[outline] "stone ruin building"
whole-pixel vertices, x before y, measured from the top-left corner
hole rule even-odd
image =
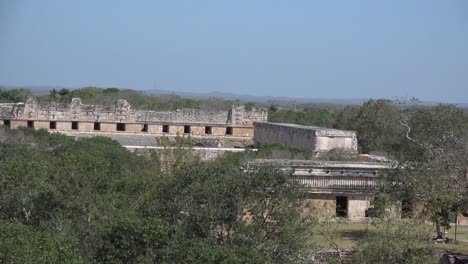
[[[271,160],[256,160],[251,163],[255,165],[261,164],[271,166],[277,166],[292,173],[293,179],[302,185],[307,194],[306,198],[307,208],[315,210],[318,215],[328,217],[344,217],[356,221],[362,221],[367,217],[372,216],[372,212],[374,205],[374,197],[380,187],[380,180],[391,172],[395,168],[395,164],[391,162],[368,162],[361,161],[357,162],[343,161],[294,160],[282,160],[275,159]]]
[[[25,103],[8,103],[0,104],[0,123],[11,128],[26,127],[54,131],[80,133],[122,133],[164,135],[179,135],[230,137],[253,137],[253,122],[266,122],[268,115],[266,111],[259,109],[248,111],[241,105],[234,106],[228,111],[220,111],[189,109],[162,112],[138,110],[132,108],[126,100],[119,100],[112,106],[87,105],[83,104],[80,98],[73,98],[70,104],[53,103],[45,105],[39,105],[30,97]]]
[[[74,136],[92,134],[112,137],[128,148],[135,147],[147,147],[155,142],[154,137],[161,136],[190,135],[195,138],[234,139],[243,139],[250,143],[239,145],[243,147],[253,143],[258,147],[268,144],[283,144],[311,148],[317,155],[337,148],[357,154],[357,143],[356,132],[301,125],[267,123],[268,114],[265,110],[255,109],[248,111],[242,106],[234,106],[228,111],[218,111],[187,109],[172,111],[147,111],[133,109],[126,100],[119,100],[112,106],[84,105],[79,98],[74,98],[70,104],[55,104],[39,105],[31,98],[24,103],[8,103],[0,104],[0,124],[11,128],[26,127],[37,129],[45,129],[51,132],[58,131]],[[265,164],[279,167],[284,170],[292,171],[294,180],[302,184],[307,192],[307,200],[322,216],[337,216],[357,220],[361,220],[370,215],[375,194],[379,189],[379,181],[396,167],[391,161],[383,159],[378,162],[372,161],[361,161],[357,162],[345,161],[289,160],[255,160],[251,164]],[[199,148],[204,155],[215,158],[226,151],[241,151],[242,149],[224,149],[218,148]],[[130,135],[129,138],[140,138],[129,142],[117,137],[119,135]],[[468,218],[461,214],[458,221],[468,223]]]
[[[254,142],[256,146],[271,144],[278,144],[291,145],[301,147],[308,147],[317,153],[329,151],[333,149],[342,149],[354,153],[358,153],[356,132],[312,126],[305,126],[293,124],[271,123],[260,123],[258,122],[254,124],[255,129]]]

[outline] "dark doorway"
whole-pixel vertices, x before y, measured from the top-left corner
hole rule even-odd
[[[140,131],[144,132],[148,132],[148,124],[144,124],[142,130]]]
[[[4,120],[3,122],[4,126],[11,128],[9,127],[11,127],[11,123],[10,120]]]
[[[163,133],[169,133],[169,125],[163,125],[163,129],[162,127]]]
[[[205,129],[205,134],[212,134],[212,127],[210,126],[206,126]]]
[[[336,216],[339,217],[347,217],[348,213],[348,197],[344,196],[336,196]]]
[[[403,199],[402,202],[402,208],[401,217],[404,218],[412,218],[413,212],[413,207],[411,201],[407,200],[408,199]]]
[[[72,130],[78,130],[79,129],[78,122],[77,121],[73,121],[72,124]]]
[[[97,131],[101,130],[101,124],[99,122],[95,122],[94,125],[94,130],[98,130]]]
[[[226,127],[226,135],[232,135],[233,133],[233,128],[231,127]]]
[[[56,121],[52,121],[50,122],[49,123],[49,129],[56,129]]]
[[[34,128],[34,121],[30,121],[32,120],[28,121],[27,122],[27,127],[30,128]]]
[[[126,131],[126,128],[125,123],[117,123],[117,128],[116,126],[117,130],[118,131]]]
[[[191,127],[187,125],[185,125],[184,128],[184,134],[190,134],[191,132]]]

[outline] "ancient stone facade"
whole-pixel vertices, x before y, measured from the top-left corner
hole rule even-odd
[[[395,168],[395,164],[388,162],[362,162],[298,160],[256,160],[250,164],[273,166],[292,172],[293,179],[302,185],[307,192],[306,203],[305,210],[313,210],[321,216],[331,217],[338,216],[346,217],[352,220],[361,220],[370,215],[369,212],[373,206],[374,195],[379,189],[381,179]]]
[[[255,131],[254,141],[257,146],[269,144],[280,144],[291,145],[310,148],[315,152],[325,152],[334,149],[342,149],[356,153],[357,151],[357,141],[356,132],[310,126],[304,126],[292,124],[270,123],[254,123]]]
[[[41,129],[76,132],[134,133],[175,135],[180,134],[188,134],[196,136],[210,136],[253,137],[253,122],[267,122],[267,112],[259,109],[248,111],[242,105],[234,106],[228,111],[218,111],[191,109],[184,109],[163,112],[139,110],[133,109],[126,100],[119,100],[112,106],[86,105],[78,98],[74,98],[70,104],[63,104],[53,103],[45,105],[39,105],[31,98],[24,103],[0,104],[0,118],[2,124],[14,128],[23,126]]]

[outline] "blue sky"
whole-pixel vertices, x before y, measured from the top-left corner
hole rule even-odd
[[[290,1],[260,0],[215,1],[193,0],[149,1],[87,0],[74,1],[52,0],[0,0],[0,85],[57,85],[67,87],[93,86],[202,92],[220,91],[241,94],[321,98],[370,98],[415,96],[423,100],[468,103],[468,0],[397,0],[325,1],[299,0]]]

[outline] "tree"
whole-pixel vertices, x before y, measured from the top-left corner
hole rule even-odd
[[[269,262],[294,263],[298,258],[308,236],[308,222],[301,219],[300,212],[300,205],[303,195],[299,188],[289,180],[289,176],[273,168],[252,168],[243,171],[239,167],[231,165],[230,161],[220,161],[216,162],[199,162],[186,165],[176,169],[173,176],[166,177],[147,199],[140,209],[145,217],[163,219],[175,226],[179,226],[187,238],[210,244],[222,251],[228,252],[227,248],[240,249],[231,253],[242,259],[242,255],[253,255],[259,257],[254,261]]]
[[[392,189],[398,197],[408,199],[422,207],[422,215],[433,222],[436,226],[437,238],[445,237],[441,227],[450,228],[449,221],[449,212],[464,210],[468,185],[467,171],[468,165],[468,119],[461,110],[452,105],[441,105],[434,107],[426,107],[410,104],[403,113],[400,125],[405,128],[406,139],[403,149],[405,153],[400,159],[401,173],[395,174],[391,181],[400,183]]]
[[[400,147],[402,136],[402,128],[399,123],[400,119],[400,115],[399,110],[393,101],[384,99],[374,100],[371,99],[361,106],[358,113],[352,120],[351,129],[357,130],[358,142],[362,152],[364,153],[368,153],[372,151],[385,151],[389,153],[396,153]]]
[[[24,102],[30,95],[31,97],[31,91],[26,89],[15,89],[7,90],[0,87],[0,103],[11,103]]]
[[[33,228],[25,225],[19,224],[0,222],[0,263],[50,263],[52,264],[69,263],[73,264],[84,263],[76,246],[71,242],[44,232],[34,230]]]
[[[100,243],[94,257],[99,263],[160,263],[163,259],[170,240],[175,230],[169,224],[157,219],[147,219],[134,216],[124,216],[102,229],[100,235]]]

